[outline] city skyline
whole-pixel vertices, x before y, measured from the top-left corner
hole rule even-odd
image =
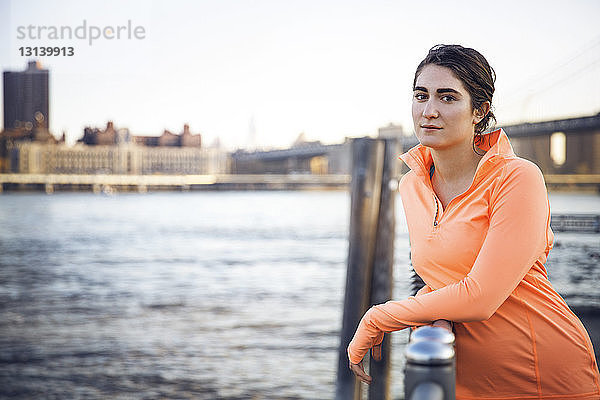
[[[0,63],[3,70],[22,70],[32,58],[19,55],[19,46],[74,46],[75,56],[36,57],[50,72],[50,130],[58,137],[65,131],[70,144],[82,136],[84,126],[103,126],[110,120],[137,135],[158,135],[165,130],[177,130],[186,122],[210,144],[217,138],[229,149],[251,145],[274,147],[288,147],[303,131],[308,139],[332,143],[343,141],[344,137],[375,134],[379,128],[395,122],[411,133],[410,105],[413,70],[433,44],[455,42],[481,50],[497,73],[495,105],[499,124],[596,114],[600,109],[600,31],[594,22],[600,6],[593,1],[577,1],[566,5],[556,2],[507,2],[504,7],[466,2],[451,5],[440,2],[428,3],[428,7],[398,2],[272,2],[149,2],[75,2],[63,0],[52,4],[35,1],[2,1],[2,43],[0,49]],[[102,28],[130,25],[144,28],[144,38],[98,39],[92,44],[85,40],[19,39],[18,26],[65,26],[75,29],[84,23]]]

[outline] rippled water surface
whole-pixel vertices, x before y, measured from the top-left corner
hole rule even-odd
[[[333,398],[346,267],[349,196],[342,192],[195,192],[179,193],[123,194],[104,196],[84,193],[30,194],[4,194],[0,196],[0,397],[21,399],[104,398],[127,399],[324,399]],[[598,290],[600,246],[599,235],[556,234],[558,246],[553,250],[547,267],[554,284],[570,302],[600,305]],[[398,202],[395,279],[395,297],[407,296],[408,239],[401,206]],[[553,211],[600,212],[600,197],[583,195],[552,195]],[[402,348],[407,336],[402,332],[393,334],[394,398],[402,396]]]

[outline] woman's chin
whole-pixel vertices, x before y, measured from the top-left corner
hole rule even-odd
[[[426,136],[422,137],[418,137],[418,139],[421,145],[432,148],[443,148],[444,146],[443,140],[439,140],[442,138],[437,137]]]

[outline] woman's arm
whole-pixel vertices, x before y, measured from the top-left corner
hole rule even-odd
[[[431,292],[433,290],[426,284],[418,290],[415,295],[415,297],[426,294]]]
[[[363,317],[348,348],[349,359],[353,363],[358,363],[371,346],[380,342],[384,332],[389,332],[416,325],[423,325],[441,319],[457,322],[465,322],[487,320],[514,290],[537,259],[547,251],[548,241],[549,204],[542,174],[535,164],[522,160],[514,160],[505,165],[500,185],[491,196],[489,230],[476,260],[469,274],[460,281],[425,294],[399,301],[392,301],[372,307]]]

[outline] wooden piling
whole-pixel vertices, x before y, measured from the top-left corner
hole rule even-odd
[[[380,203],[378,217],[371,287],[370,305],[385,303],[392,298],[393,282],[394,240],[395,236],[395,199],[397,184],[399,164],[398,157],[400,150],[399,142],[394,139],[386,139],[381,185]],[[386,334],[382,346],[382,360],[378,362],[370,360],[369,374],[374,378],[369,388],[369,400],[390,400],[391,350],[390,336]]]
[[[361,318],[369,305],[372,263],[375,246],[376,224],[378,213],[380,197],[380,186],[382,171],[382,160],[384,153],[384,146],[383,142],[367,138],[353,139],[352,146],[351,210],[350,217],[348,261],[346,286],[340,345],[338,353],[338,370],[336,386],[336,400],[359,400],[361,396],[360,389],[360,383],[349,369],[346,349],[351,340]]]

